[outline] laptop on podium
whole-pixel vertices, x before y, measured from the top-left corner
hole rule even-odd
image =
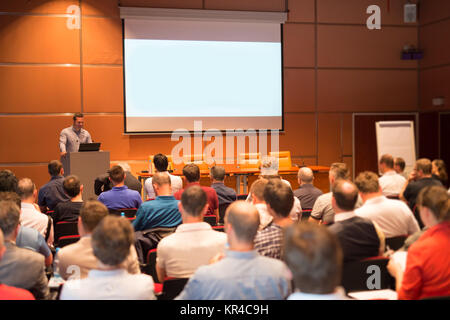
[[[101,143],[80,143],[79,149],[78,152],[96,151],[99,151]]]

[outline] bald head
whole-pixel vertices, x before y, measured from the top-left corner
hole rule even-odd
[[[170,186],[171,184],[170,176],[167,174],[163,172],[158,172],[154,174],[152,178],[152,184],[155,184],[161,187],[161,186],[168,185]]]
[[[332,190],[333,198],[338,209],[345,211],[353,211],[358,198],[358,190],[355,184],[349,181],[345,180],[338,180],[333,186]]]
[[[310,168],[306,167],[304,167],[299,169],[298,174],[299,183],[301,184],[302,183],[311,184],[314,178],[313,172]]]
[[[244,201],[235,201],[228,207],[226,212],[225,219],[225,224],[229,224],[231,225],[237,239],[241,242],[252,244],[255,236],[257,232],[260,222],[259,214],[256,208],[251,204]]]
[[[19,180],[18,185],[18,195],[20,196],[22,200],[30,198],[32,195],[33,197],[34,192],[36,189],[35,185],[30,178],[23,178]]]

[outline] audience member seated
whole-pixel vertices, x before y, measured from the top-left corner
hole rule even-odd
[[[3,233],[6,250],[0,262],[0,283],[10,286],[16,287],[28,290],[33,294],[36,299],[47,299],[49,296],[48,282],[44,270],[44,258],[42,255],[27,249],[20,248],[16,246],[15,241],[20,227],[19,223],[20,217],[20,209],[14,201],[0,201],[0,228]]]
[[[28,291],[23,289],[10,286],[0,283],[0,300],[35,300],[32,294]],[[4,240],[3,233],[0,228],[0,263],[6,250],[6,248],[4,245]]]
[[[355,183],[359,190],[360,195],[364,202],[363,206],[355,210],[355,214],[360,217],[367,218],[376,224],[383,232],[386,238],[396,237],[403,235],[411,235],[420,230],[418,223],[410,209],[404,202],[397,200],[392,200],[387,198],[383,195],[379,184],[378,177],[375,173],[366,171],[359,174],[355,181]]]
[[[304,209],[312,209],[316,200],[319,196],[323,194],[321,190],[313,186],[314,175],[312,170],[308,167],[304,167],[299,169],[298,174],[298,182],[300,187],[294,191],[294,195],[300,200],[301,206]]]
[[[129,222],[124,218],[113,216],[106,216],[93,231],[92,238],[92,249],[94,256],[98,259],[98,263],[97,267],[89,272],[87,277],[80,280],[76,279],[67,281],[62,287],[60,300],[150,300],[155,299],[154,292],[154,283],[150,276],[142,274],[129,274],[127,270],[122,268],[124,261],[129,257],[134,238],[133,230]]]
[[[43,255],[45,259],[45,266],[50,266],[53,261],[53,256],[51,250],[43,237],[38,230],[28,227],[20,226],[18,234],[15,241],[16,246],[20,248],[28,249],[34,251]],[[0,192],[0,201],[11,201],[15,203],[20,209],[21,206],[21,200],[19,196],[16,192]]]
[[[64,179],[63,187],[66,194],[70,197],[70,201],[60,202],[55,208],[53,216],[53,221],[56,226],[56,222],[63,221],[74,222],[78,221],[80,210],[83,204],[82,194],[83,190],[83,186],[80,181],[78,177],[74,175],[70,175]]]
[[[369,219],[356,216],[354,210],[358,195],[358,188],[351,182],[340,179],[333,185],[332,198],[332,204],[335,215],[335,223],[329,227],[332,232],[336,234],[343,251],[344,262],[355,261],[384,254],[385,240],[384,235],[380,229]]]
[[[406,268],[404,271],[400,264],[391,259],[388,265],[388,269],[392,276],[396,278],[396,289],[399,299],[421,299],[436,296],[450,296],[450,201],[449,196],[446,191],[442,186],[429,186],[422,189],[417,199],[421,218],[428,230],[415,242],[410,247],[407,254]]]
[[[35,202],[37,198],[37,190],[35,184],[28,178],[24,178],[19,180],[18,185],[18,194],[21,199],[21,209],[20,222],[21,226],[23,226],[35,229],[47,240],[48,245],[53,245],[54,237],[54,233],[52,221],[50,217],[46,215],[41,213],[39,207]]]
[[[406,172],[405,171],[406,163],[404,159],[400,157],[396,157],[394,161],[394,169],[396,173],[401,175],[406,179],[408,179],[408,176]]]
[[[264,199],[264,190],[268,182],[268,180],[264,178],[261,178],[252,183],[250,190],[251,195],[252,203],[258,211],[260,218],[260,224],[258,230],[262,230],[271,223],[273,219],[272,215],[268,211],[267,205]]]
[[[142,202],[140,193],[134,190],[130,190],[124,183],[126,175],[122,167],[117,165],[112,167],[109,171],[109,178],[113,184],[113,188],[111,190],[101,193],[98,199],[101,202],[109,209],[135,208],[139,208]]]
[[[236,192],[234,189],[227,187],[224,183],[226,172],[224,168],[219,166],[213,166],[210,170],[211,183],[211,187],[216,191],[218,197],[219,205],[228,204],[232,202],[236,201]]]
[[[48,172],[51,176],[51,180],[46,184],[40,188],[38,195],[38,204],[41,210],[41,212],[45,213],[49,210],[53,211],[58,203],[61,202],[67,201],[71,198],[64,192],[63,186],[64,178],[64,171],[63,166],[61,162],[57,160],[51,160],[48,165]]]
[[[398,197],[406,181],[406,179],[401,175],[397,173],[394,169],[394,159],[390,154],[386,154],[381,157],[379,164],[379,169],[382,175],[379,179],[379,184],[382,190],[383,195],[390,197]]]
[[[97,226],[108,214],[108,210],[103,204],[96,200],[89,200],[84,202],[80,210],[80,214],[78,218],[78,230],[81,237],[76,243],[68,245],[60,249],[57,254],[55,260],[55,268],[63,279],[68,280],[74,271],[72,266],[76,266],[80,269],[78,274],[81,278],[85,278],[90,270],[97,268],[98,264],[98,260],[93,251],[92,246],[92,232]],[[140,273],[139,263],[137,257],[136,249],[131,244],[129,254],[122,264],[122,268],[128,270],[129,273],[134,274]]]
[[[119,163],[118,165],[122,167],[125,173],[125,178],[124,183],[130,190],[134,190],[141,193],[142,189],[142,185],[136,177],[132,174],[130,166],[126,163]],[[113,184],[109,178],[109,173],[105,173],[97,177],[94,182],[94,191],[97,196],[103,192],[111,190],[113,188]]]
[[[284,239],[284,252],[283,259],[290,269],[293,276],[294,287],[294,291],[288,298],[288,300],[346,300],[345,291],[340,287],[343,261],[343,255],[342,250],[337,239],[326,227],[313,224],[297,224],[287,228]]]
[[[200,186],[200,168],[195,164],[191,163],[184,166],[183,171],[183,175],[186,180],[186,185],[185,189],[193,185],[197,185]],[[217,223],[219,220],[219,215],[218,211],[219,203],[217,194],[215,190],[211,187],[201,186],[202,189],[206,192],[208,201],[208,208],[207,215],[215,215],[217,218]],[[177,191],[174,195],[177,200],[180,200],[184,189],[180,189],[182,190]]]
[[[422,189],[428,186],[442,186],[442,183],[438,180],[432,178],[432,165],[430,159],[423,158],[416,161],[413,171],[410,174],[407,181],[404,186],[403,191],[400,195],[400,198],[408,203],[409,206],[412,210],[416,204],[416,200],[418,195]]]
[[[332,197],[332,191],[322,195],[317,198],[312,210],[310,217],[308,221],[318,223],[331,224],[334,222],[335,216],[331,201]],[[329,176],[330,187],[337,181],[341,179],[345,180],[349,180],[349,173],[347,165],[344,163],[334,163],[330,165]],[[356,204],[356,209],[362,205],[362,201],[358,196],[358,200]]]
[[[157,261],[156,268],[159,281],[164,282],[165,277],[178,278],[190,278],[198,268],[203,265],[207,265],[211,259],[219,253],[223,253],[227,241],[226,234],[222,232],[214,231],[210,225],[203,221],[203,217],[207,210],[207,197],[205,192],[198,186],[192,186],[184,191],[178,206],[182,216],[183,223],[179,225],[175,232],[162,239],[159,243],[157,249]]]
[[[141,231],[161,227],[169,228],[179,226],[182,222],[181,214],[178,208],[178,202],[172,194],[170,177],[165,173],[161,173],[157,172],[153,177],[152,181],[155,192],[157,196],[155,200],[144,202],[137,211],[136,218],[133,222],[133,224],[135,231]]]
[[[15,175],[12,171],[8,170],[1,170],[0,173],[0,192],[17,192],[18,185],[18,181]]]
[[[253,247],[254,240],[259,224],[259,214],[254,206],[244,201],[235,201],[228,207],[225,217],[225,226],[229,247],[224,256],[220,261],[207,266],[199,267],[176,299],[183,300],[278,300],[286,299],[291,292],[290,286],[289,271],[284,263],[279,260],[261,256]]]
[[[172,195],[174,194],[183,188],[183,182],[181,177],[170,174],[167,170],[168,168],[168,161],[167,157],[163,154],[156,154],[153,158],[153,163],[155,167],[155,171],[161,173],[165,173],[170,177],[172,189]],[[153,186],[152,177],[145,179],[144,187],[147,195],[147,199],[154,199],[156,196]]]
[[[290,220],[289,214],[292,208],[294,201],[294,196],[291,188],[281,181],[277,179],[271,179],[265,187],[263,195],[268,211],[273,218],[272,222],[262,230],[257,232],[254,245],[255,249],[263,256],[279,259],[281,259],[282,251],[283,230],[294,223],[291,218]]]
[[[432,177],[439,180],[442,183],[444,187],[448,187],[448,176],[445,163],[442,159],[436,159],[432,161]]]

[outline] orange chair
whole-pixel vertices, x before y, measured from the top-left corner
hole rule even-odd
[[[261,154],[259,153],[242,153],[238,154],[238,165],[239,165],[241,169],[257,169],[259,170],[261,163]]]
[[[209,170],[209,166],[208,165],[204,160],[203,155],[185,155],[187,156],[183,156],[183,166],[190,163],[193,163],[197,165],[201,171]]]
[[[289,170],[292,168],[292,164],[291,155],[290,151],[282,151],[278,152],[269,152],[269,155],[274,157],[278,159],[278,162],[279,170]]]

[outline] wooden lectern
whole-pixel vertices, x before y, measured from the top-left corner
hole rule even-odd
[[[110,153],[103,151],[92,151],[88,152],[75,152],[67,153],[66,156],[61,158],[64,169],[64,176],[73,175],[77,175],[83,185],[83,200],[87,200],[90,198],[97,198],[94,191],[94,181],[98,175],[105,174],[110,167]]]

